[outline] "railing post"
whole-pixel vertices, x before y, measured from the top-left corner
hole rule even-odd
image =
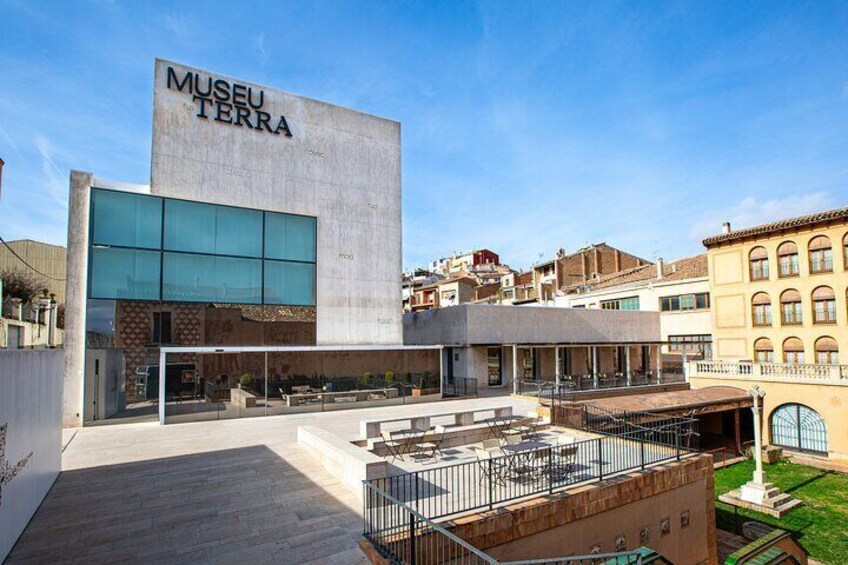
[[[599,481],[603,481],[603,466],[604,460],[603,462],[602,442],[602,438],[598,438],[598,454],[599,476]]]
[[[679,461],[681,457],[680,435],[679,425],[678,430],[675,434],[676,455],[676,459]]]
[[[488,474],[487,472],[489,499],[489,507],[490,511],[493,507],[494,493],[494,487],[492,479],[493,467],[493,461],[491,457],[487,460],[488,462]]]
[[[551,446],[548,451],[549,451],[548,456],[548,463],[547,467],[548,471],[549,491],[549,494],[552,494],[554,489],[553,480],[553,447]]]
[[[640,443],[640,461],[641,469],[644,470],[645,468],[645,440],[641,438]]]
[[[415,565],[416,563],[415,523],[415,515],[410,512],[409,517],[409,529],[410,543],[409,541],[410,554],[409,561],[410,565]]]

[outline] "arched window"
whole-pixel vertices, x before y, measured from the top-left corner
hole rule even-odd
[[[779,274],[781,278],[798,276],[799,272],[798,251],[796,243],[789,241],[781,244],[778,248]]]
[[[763,363],[774,363],[774,349],[770,339],[764,337],[756,340],[754,344],[754,358],[756,362]]]
[[[815,343],[815,347],[816,363],[826,365],[835,365],[839,363],[838,356],[838,345],[835,339],[827,336],[818,338]]]
[[[813,312],[813,324],[836,324],[836,304],[834,292],[831,287],[825,286],[820,286],[814,290],[812,294]]]
[[[789,337],[783,343],[783,359],[785,363],[804,364],[804,350],[803,343],[798,337]]]
[[[764,292],[758,292],[752,298],[752,320],[753,326],[772,326],[772,321],[771,302],[768,294]]]
[[[848,269],[848,233],[846,233],[843,238],[843,265],[845,269]]]
[[[817,236],[809,241],[808,248],[810,273],[815,273],[832,272],[833,268],[831,242],[829,238],[825,236]]]
[[[750,278],[752,281],[763,280],[767,280],[769,277],[769,264],[767,251],[764,247],[760,246],[752,249],[749,255],[750,273]]]
[[[798,290],[790,289],[783,292],[780,297],[781,307],[781,319],[782,325],[801,325],[803,322],[801,296]]]
[[[826,424],[820,415],[814,410],[804,405],[794,403],[781,405],[773,411],[770,419],[771,443],[782,446],[786,448],[817,453],[826,455],[828,451],[828,441]]]

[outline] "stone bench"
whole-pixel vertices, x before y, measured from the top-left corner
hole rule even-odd
[[[360,436],[366,440],[381,437],[382,424],[409,421],[409,428],[425,430],[431,429],[431,418],[454,416],[454,426],[470,426],[478,422],[474,419],[476,414],[487,412],[494,412],[494,416],[499,418],[513,415],[513,406],[502,406],[496,407],[465,411],[460,411],[429,414],[377,420],[360,421]]]
[[[256,396],[240,388],[230,389],[230,398],[232,402],[242,409],[255,408],[256,406]]]
[[[328,431],[316,426],[300,426],[297,433],[298,437],[298,443],[306,447],[334,477],[347,486],[361,499],[363,490],[362,481],[387,477],[389,465],[387,460],[359,447]]]

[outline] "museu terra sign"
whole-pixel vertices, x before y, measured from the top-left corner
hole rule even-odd
[[[201,77],[200,73],[185,71],[182,75],[170,65],[167,69],[167,88],[191,95],[197,110],[196,116],[201,119],[208,119],[271,134],[293,137],[284,115],[275,116],[264,110],[265,94],[263,90],[222,79],[214,79],[210,76]]]

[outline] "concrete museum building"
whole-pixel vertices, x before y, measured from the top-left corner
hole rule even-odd
[[[343,403],[392,401],[398,394],[388,385],[401,378],[423,390],[438,370],[439,357],[434,348],[404,348],[400,305],[401,245],[401,148],[400,123],[170,62],[156,59],[150,185],[133,185],[103,180],[91,173],[72,171],[70,185],[64,424],[72,426],[113,416],[186,419],[236,417],[294,411],[331,400]],[[316,393],[338,392],[338,398]]]

